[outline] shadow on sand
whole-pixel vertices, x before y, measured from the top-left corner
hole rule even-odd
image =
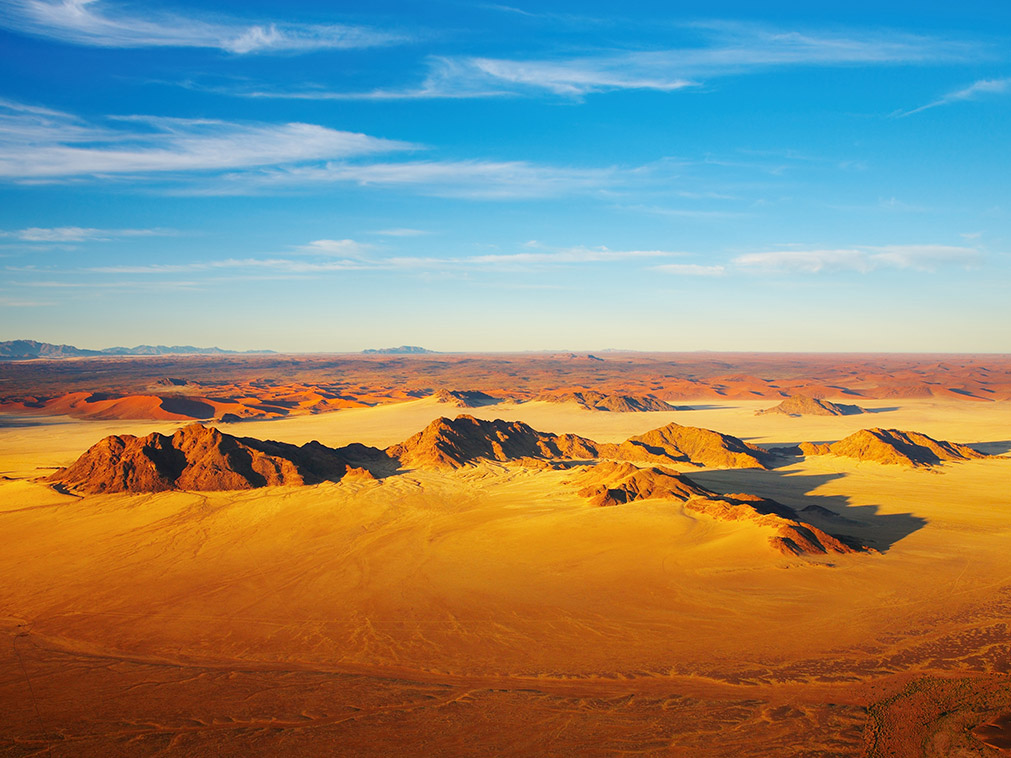
[[[903,538],[924,527],[928,522],[924,519],[909,513],[891,514],[879,514],[879,505],[849,505],[849,498],[843,495],[810,495],[824,483],[844,477],[841,473],[815,475],[753,469],[731,469],[715,471],[693,472],[687,475],[699,484],[721,494],[746,492],[775,500],[791,507],[797,512],[798,518],[832,534],[848,536],[883,553]]]
[[[877,414],[882,413],[893,412],[899,410],[899,406],[890,406],[892,407],[869,408],[864,408],[862,412],[869,414]]]
[[[980,452],[990,455],[1002,455],[1011,452],[1011,440],[1004,440],[1002,441],[981,442],[968,444],[967,446]]]
[[[23,415],[5,414],[0,414],[0,428],[24,428],[48,425],[55,423],[51,418],[40,418]]]

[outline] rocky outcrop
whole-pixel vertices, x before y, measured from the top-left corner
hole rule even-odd
[[[711,496],[711,492],[697,485],[684,475],[661,467],[640,468],[628,462],[607,462],[599,464],[582,473],[573,481],[586,484],[577,492],[580,496],[588,498],[594,506],[613,506],[650,498],[671,498],[682,501],[695,497]]]
[[[687,410],[686,408],[675,407],[661,400],[650,394],[642,395],[607,393],[603,393],[595,391],[577,391],[568,393],[554,394],[548,393],[537,396],[536,400],[555,403],[563,403],[570,402],[575,403],[588,410],[618,412],[645,412]]]
[[[385,449],[388,455],[399,459],[403,465],[417,467],[458,468],[478,460],[511,461],[525,458],[540,459],[593,459],[597,457],[597,445],[591,440],[568,434],[558,435],[536,431],[524,423],[499,420],[480,420],[468,415],[460,415],[456,419],[442,418],[436,419],[423,430],[402,443]]]
[[[83,493],[154,492],[174,489],[206,491],[247,489],[266,486],[311,484],[342,479],[352,465],[369,469],[382,467],[385,456],[377,449],[358,446],[334,450],[314,441],[300,447],[283,443],[235,437],[199,424],[192,424],[169,435],[154,433],[144,437],[121,435],[107,437],[86,451],[77,461],[47,477],[46,481]]]
[[[437,402],[461,408],[467,408],[480,407],[495,404],[500,402],[497,398],[480,391],[469,391],[440,389],[432,394]]]
[[[840,416],[861,414],[867,412],[862,408],[856,405],[838,404],[829,401],[798,394],[790,396],[774,407],[757,411],[755,415],[778,414],[793,416],[811,415],[832,416]]]
[[[767,468],[772,456],[764,450],[734,437],[711,430],[672,423],[641,435],[635,436],[618,446],[619,455],[613,456],[633,460],[648,460],[648,456],[662,455],[673,461],[720,468]]]
[[[920,432],[873,428],[861,430],[837,442],[830,444],[801,443],[798,450],[805,455],[816,455],[831,454],[853,458],[858,460],[918,467],[934,466],[947,461],[961,461],[989,457],[962,444],[936,440]]]
[[[769,540],[771,548],[788,555],[866,552],[868,549],[847,538],[832,535],[806,522],[791,508],[772,500],[745,493],[720,495],[697,484],[685,475],[659,467],[639,468],[629,463],[605,462],[579,473],[572,481],[583,485],[578,494],[589,499],[590,503],[597,506],[615,506],[650,499],[672,499],[683,503],[686,511],[723,521],[749,521],[772,531]]]

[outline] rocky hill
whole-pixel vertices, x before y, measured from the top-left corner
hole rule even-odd
[[[734,437],[711,430],[672,423],[638,436],[632,437],[618,447],[622,454],[614,456],[637,460],[648,460],[650,455],[660,454],[672,460],[713,467],[732,468],[767,468],[772,456],[764,450]]]
[[[864,461],[873,461],[886,464],[896,464],[917,467],[937,465],[946,461],[961,461],[989,457],[965,445],[944,441],[939,441],[919,432],[890,429],[873,428],[861,430],[837,442],[830,444],[801,443],[798,450],[805,455],[816,455],[831,454],[853,458]]]
[[[829,401],[798,394],[788,397],[776,406],[767,409],[756,411],[756,415],[777,414],[792,416],[814,415],[829,416],[839,416],[860,414],[867,412],[862,408],[856,405],[838,404]]]
[[[697,484],[685,475],[659,467],[639,468],[629,463],[605,462],[579,473],[573,481],[584,485],[578,492],[596,506],[614,506],[650,499],[672,499],[683,503],[686,511],[725,521],[749,521],[773,531],[768,540],[773,548],[787,555],[838,553],[854,553],[868,550],[850,539],[831,535],[804,521],[793,509],[775,501],[744,493],[728,495],[719,495]]]
[[[556,435],[537,431],[522,422],[484,421],[465,414],[454,419],[442,418],[435,420],[425,429],[404,442],[386,449],[386,453],[410,467],[443,467],[458,468],[482,459],[500,461],[527,459],[556,460],[612,459],[662,464],[685,463],[694,465],[727,468],[766,468],[772,455],[735,437],[700,428],[669,424],[618,444],[598,442],[571,434]]]
[[[496,404],[501,401],[499,399],[480,391],[448,390],[443,388],[436,391],[432,396],[440,403],[462,408],[470,408]]]
[[[594,391],[579,391],[566,393],[545,393],[538,396],[534,400],[556,403],[573,402],[589,410],[619,412],[645,412],[687,410],[687,408],[679,408],[671,405],[650,394],[641,395],[629,394],[605,393]]]
[[[154,433],[144,437],[129,435],[109,436],[93,446],[71,465],[47,477],[46,481],[83,493],[152,492],[176,489],[205,491],[247,489],[265,486],[314,484],[323,481],[337,481],[354,469],[371,466],[381,468],[384,457],[378,449],[355,445],[335,450],[312,441],[300,447],[283,443],[235,437],[199,424],[192,424],[169,435]]]
[[[500,461],[517,460],[527,458],[554,459],[593,459],[597,457],[597,445],[593,441],[574,435],[558,435],[536,431],[524,423],[499,420],[484,421],[465,414],[452,419],[443,417],[435,420],[423,430],[402,443],[386,448],[387,455],[397,458],[406,466],[459,468],[467,464],[481,459]]]

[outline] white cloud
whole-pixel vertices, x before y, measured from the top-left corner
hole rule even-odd
[[[319,240],[294,248],[298,255],[316,255],[316,260],[275,256],[263,258],[231,258],[213,261],[197,261],[185,263],[100,266],[83,269],[88,273],[150,275],[167,275],[191,272],[206,272],[224,269],[272,270],[292,274],[339,272],[358,270],[440,270],[444,271],[504,269],[528,269],[549,266],[570,266],[584,264],[617,262],[678,256],[683,253],[658,250],[612,250],[605,247],[589,248],[580,246],[541,252],[468,256],[458,258],[413,256],[367,257],[362,252],[370,247],[350,240]],[[338,259],[330,259],[335,254],[346,256]]]
[[[894,114],[903,117],[922,112],[929,109],[958,102],[973,100],[985,95],[1000,94],[1006,94],[1011,93],[1011,77],[996,79],[986,79],[977,81],[965,88],[951,92],[932,102],[908,111],[901,111]]]
[[[721,276],[725,274],[725,266],[721,265],[677,264],[665,264],[656,266],[651,269],[657,271],[664,273],[682,276]]]
[[[494,200],[499,199],[542,197],[597,190],[614,182],[619,174],[615,169],[583,169],[542,166],[522,161],[476,161],[411,161],[396,163],[355,163],[334,161],[322,166],[298,166],[268,169],[226,176],[219,182],[201,190],[201,194],[249,194],[261,189],[294,187],[317,183],[350,183],[365,187],[398,188],[414,188],[425,194],[444,197]]]
[[[296,248],[297,252],[310,255],[335,256],[341,256],[355,259],[368,257],[374,246],[348,239],[337,240],[327,239],[320,239]]]
[[[128,180],[159,178],[180,183],[179,194],[214,195],[240,195],[319,184],[342,183],[385,188],[406,188],[427,195],[491,200],[556,196],[576,192],[596,191],[617,181],[620,172],[610,168],[595,169],[542,166],[523,161],[439,160],[367,162],[375,154],[420,150],[418,145],[304,123],[270,124],[140,116],[110,117],[103,124],[90,123],[66,113],[0,100],[0,178],[21,183],[63,182],[81,179]]]
[[[96,241],[107,241],[116,238],[172,235],[173,231],[158,229],[107,229],[76,227],[66,227],[44,228],[31,227],[12,232],[3,232],[3,236],[13,236],[23,241],[33,242],[64,243]]]
[[[140,116],[112,117],[107,124],[89,124],[69,114],[0,101],[0,176],[16,180],[49,180],[69,177],[222,170],[353,157],[414,148],[406,143],[304,123],[270,124]]]
[[[426,74],[421,84],[413,87],[383,88],[362,92],[331,91],[316,86],[297,89],[231,91],[239,96],[302,99],[372,99],[377,100],[484,97],[544,93],[577,98],[593,93],[632,89],[666,92],[696,87],[710,78],[751,73],[777,67],[822,66],[871,66],[926,63],[972,57],[979,54],[968,44],[936,38],[895,32],[878,33],[859,30],[848,33],[781,30],[753,24],[710,23],[691,26],[701,37],[698,45],[654,50],[628,50],[602,49],[589,54],[565,58],[499,58],[468,56],[433,56],[428,59]]]
[[[965,267],[973,267],[982,263],[982,254],[979,249],[959,246],[927,245],[894,245],[873,248],[869,259],[874,267],[885,266],[899,268],[910,268],[926,271],[932,271],[941,266],[958,265]]]
[[[376,230],[373,234],[391,237],[409,237],[424,236],[430,234],[429,231],[410,228],[393,228],[391,229]]]
[[[11,30],[82,45],[117,48],[162,47],[193,47],[218,49],[237,54],[268,52],[295,52],[338,48],[359,48],[393,44],[404,40],[401,35],[357,26],[334,24],[327,25],[270,22],[253,24],[236,19],[205,20],[180,14],[160,13],[147,9],[144,15],[131,15],[127,10],[100,0],[4,0],[0,26]]]
[[[90,273],[157,275],[220,270],[225,269],[262,269],[275,270],[293,273],[312,273],[354,270],[374,267],[357,261],[342,260],[326,261],[310,261],[285,258],[246,258],[242,259],[231,258],[223,260],[173,264],[119,265],[92,267],[85,270]]]
[[[733,259],[733,264],[741,269],[763,272],[814,273],[840,271],[855,271],[864,273],[883,268],[912,269],[931,272],[941,266],[952,265],[970,267],[980,264],[983,255],[978,249],[965,247],[934,245],[893,245],[888,246],[836,249],[790,250],[743,254]]]

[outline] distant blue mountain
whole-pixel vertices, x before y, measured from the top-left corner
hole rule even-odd
[[[362,351],[365,354],[432,354],[437,352],[417,346],[401,346],[395,347],[376,349],[366,349]]]
[[[8,361],[42,359],[57,359],[83,357],[122,356],[196,355],[270,353],[274,351],[232,351],[215,347],[203,348],[188,346],[141,345],[134,347],[115,347],[99,350],[82,349],[69,345],[58,345],[30,340],[13,340],[0,342],[0,361]]]

